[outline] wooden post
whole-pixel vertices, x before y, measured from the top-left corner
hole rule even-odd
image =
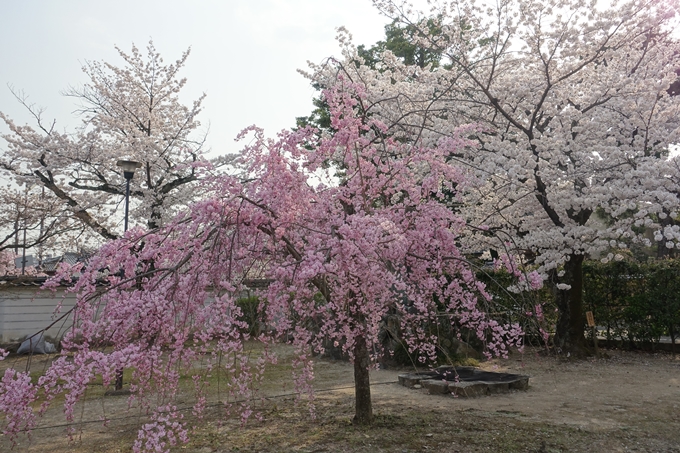
[[[594,345],[595,353],[598,358],[600,357],[598,346],[597,331],[592,311],[587,311],[586,313],[586,317],[588,325],[592,330],[593,341]]]

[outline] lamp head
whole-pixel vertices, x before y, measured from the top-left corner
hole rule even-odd
[[[135,170],[141,167],[142,163],[134,161],[128,160],[119,160],[116,165],[123,169],[123,174],[125,179],[129,181],[133,178]]]

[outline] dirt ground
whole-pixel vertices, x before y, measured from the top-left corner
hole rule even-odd
[[[193,427],[190,443],[174,447],[172,451],[205,453],[234,451],[251,452],[414,452],[418,451],[465,452],[680,452],[680,356],[608,350],[605,358],[576,361],[567,361],[545,356],[533,351],[504,360],[485,361],[480,367],[493,371],[504,371],[530,375],[530,388],[526,391],[468,399],[429,394],[423,389],[408,389],[397,384],[397,376],[405,370],[377,370],[372,373],[372,394],[376,423],[370,427],[355,427],[350,422],[353,412],[352,366],[340,361],[318,360],[316,366],[316,419],[311,419],[305,405],[295,405],[288,378],[280,377],[262,392],[269,396],[257,405],[265,420],[249,422],[243,429],[236,420],[226,418],[222,409],[214,405],[203,420],[194,420],[188,410],[186,421]],[[82,406],[76,435],[69,441],[59,407],[50,409],[29,438],[23,435],[13,452],[130,452],[137,431],[147,418],[134,411],[127,412],[127,396],[98,396],[94,395]],[[10,451],[9,440],[0,437],[0,452]],[[105,427],[100,421],[103,414],[110,420]],[[33,369],[45,366],[34,358]],[[14,366],[22,366],[21,361],[14,360]]]

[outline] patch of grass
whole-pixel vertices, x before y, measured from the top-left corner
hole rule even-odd
[[[477,367],[481,366],[479,360],[472,358],[458,358],[455,363],[452,364],[455,366],[463,366]]]
[[[454,410],[447,413],[400,407],[395,405],[379,405],[374,423],[370,426],[356,426],[351,424],[351,399],[324,398],[317,401],[317,417],[313,421],[303,410],[294,408],[291,402],[271,402],[263,412],[265,422],[254,421],[241,429],[231,424],[203,424],[196,431],[187,449],[193,451],[206,447],[215,448],[219,446],[222,451],[252,451],[277,453],[290,451],[307,452],[362,452],[366,451],[385,452],[420,452],[424,451],[469,452],[560,452],[583,451],[578,449],[573,449],[573,445],[586,445],[591,434],[586,432],[498,414],[487,414],[475,411],[465,412]]]

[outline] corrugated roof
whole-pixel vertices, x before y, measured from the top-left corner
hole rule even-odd
[[[5,287],[40,287],[46,281],[48,277],[44,276],[36,277],[38,276],[23,276],[4,276],[0,278],[0,288]]]

